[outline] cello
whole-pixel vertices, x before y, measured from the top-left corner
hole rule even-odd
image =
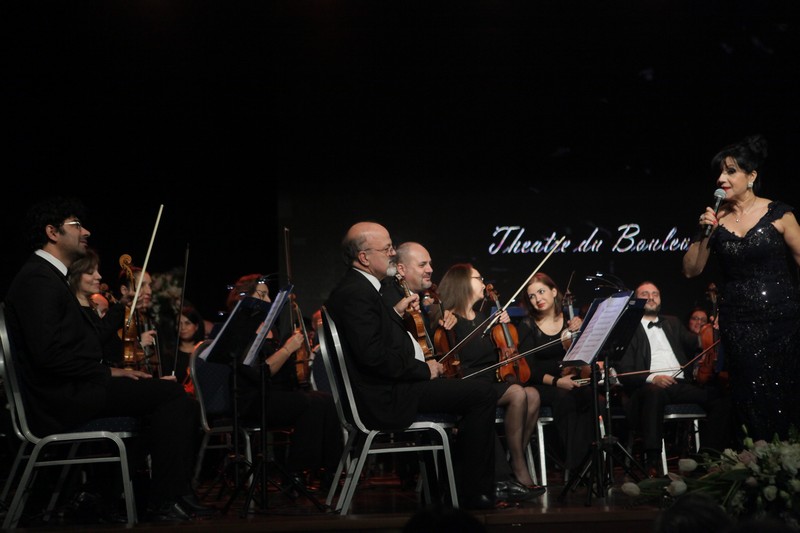
[[[504,364],[497,369],[496,374],[499,382],[526,383],[530,380],[531,375],[529,366],[524,358],[514,358],[518,353],[517,345],[518,339],[516,328],[513,324],[501,323],[492,327],[492,340],[497,348],[500,363],[510,360],[509,364]],[[498,295],[491,283],[486,286],[486,294],[494,303],[497,309],[501,309]]]
[[[720,385],[724,387],[728,385],[728,372],[718,368],[719,357],[721,349],[715,347],[719,342],[719,331],[715,324],[717,316],[717,289],[715,284],[711,283],[708,287],[707,291],[707,295],[712,305],[712,319],[707,323],[703,325],[699,333],[703,355],[700,359],[696,368],[695,379],[699,384],[704,385],[712,381],[715,377]]]

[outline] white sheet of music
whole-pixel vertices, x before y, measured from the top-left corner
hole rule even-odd
[[[610,296],[598,304],[595,312],[582,329],[576,341],[572,344],[563,361],[569,362],[590,364],[602,348],[622,313],[628,305],[630,298],[626,295]]]

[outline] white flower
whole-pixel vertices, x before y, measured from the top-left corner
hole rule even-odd
[[[667,491],[671,496],[675,497],[685,493],[687,489],[687,486],[685,482],[681,480],[673,480],[666,488]]]
[[[769,485],[762,490],[764,497],[767,501],[774,501],[777,495],[778,491],[777,487],[773,485]]]
[[[641,491],[640,487],[636,483],[630,482],[624,482],[621,488],[624,493],[629,496],[636,497],[640,495]]]
[[[691,472],[697,469],[698,463],[694,459],[684,458],[679,460],[678,466],[679,472]]]

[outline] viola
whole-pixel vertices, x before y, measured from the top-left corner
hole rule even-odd
[[[426,361],[434,358],[432,346],[420,311],[415,311],[411,305],[405,311],[403,317],[406,328],[415,338],[421,347]],[[406,298],[413,294],[408,287],[404,279],[398,274],[395,278],[403,292]]]
[[[456,344],[454,332],[440,325],[435,329],[433,342],[436,355],[439,359],[438,360],[444,367],[443,377],[448,378],[462,378],[459,354],[447,355]],[[434,285],[424,294],[429,297],[432,304],[438,305],[443,320],[445,311],[444,306],[436,291]]]
[[[715,320],[717,315],[717,294],[716,285],[712,283],[708,286],[707,294],[712,304],[712,321],[702,326],[699,334],[701,341],[702,351],[705,352],[699,361],[696,369],[695,378],[698,383],[702,385],[709,383],[716,377],[721,386],[727,386],[729,377],[727,371],[717,369],[719,357],[719,349],[719,331],[714,326],[713,320]]]
[[[530,380],[531,374],[527,361],[523,358],[514,358],[518,353],[518,335],[514,324],[501,323],[492,327],[492,339],[497,349],[500,362],[510,361],[498,367],[496,372],[498,381],[516,383],[526,383]],[[497,309],[501,308],[498,295],[490,283],[486,288],[487,295],[494,303]]]

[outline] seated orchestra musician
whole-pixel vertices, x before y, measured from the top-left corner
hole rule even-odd
[[[477,335],[466,341],[458,355],[463,380],[478,380],[491,385],[495,392],[497,406],[505,408],[503,431],[510,461],[510,473],[503,480],[501,472],[508,472],[509,465],[503,452],[496,459],[496,478],[498,485],[497,492],[510,500],[523,500],[533,498],[543,493],[545,489],[534,484],[526,459],[525,451],[536,427],[540,403],[538,391],[532,387],[522,385],[529,378],[525,374],[524,357],[494,369],[493,367],[505,356],[509,359],[518,354],[514,345],[516,332],[508,314],[504,309],[499,316],[498,324],[491,327],[491,336]],[[444,275],[437,289],[442,306],[432,309],[432,320],[437,323],[442,314],[441,309],[452,312],[458,319],[453,327],[454,341],[458,344],[476,330],[489,315],[477,308],[477,303],[485,301],[487,288],[480,273],[469,263],[459,263],[450,267]],[[511,344],[505,345],[507,332],[511,335]]]
[[[342,455],[344,446],[342,430],[332,396],[328,392],[312,390],[308,383],[299,383],[296,354],[306,343],[301,330],[294,330],[285,340],[278,339],[278,331],[275,326],[267,335],[260,354],[263,364],[267,365],[267,395],[261,399],[260,371],[239,364],[241,397],[239,406],[242,418],[248,420],[261,420],[261,408],[265,409],[267,427],[292,427],[286,465],[294,482],[300,482],[313,489],[313,478],[319,479],[319,489],[326,491],[330,486]],[[236,282],[228,295],[227,304],[228,310],[232,311],[239,299],[250,296],[271,303],[267,278],[257,273],[241,276]]]
[[[593,423],[593,400],[591,387],[583,387],[584,382],[578,380],[578,376],[572,371],[576,367],[562,368],[560,364],[572,342],[572,333],[579,331],[583,320],[570,311],[569,316],[564,313],[564,296],[553,279],[544,272],[536,272],[526,285],[522,305],[527,315],[519,322],[520,350],[523,354],[535,350],[526,357],[531,370],[531,378],[528,383],[539,391],[543,404],[552,407],[554,425],[558,434],[558,442],[563,465],[569,471],[578,468],[589,451],[595,435]]]
[[[376,222],[358,222],[350,227],[342,240],[342,251],[346,269],[343,277],[330,293],[325,305],[338,329],[352,382],[354,395],[363,421],[369,428],[390,429],[409,426],[418,413],[450,413],[458,416],[458,437],[454,443],[455,478],[460,506],[470,509],[491,509],[495,507],[495,491],[493,451],[495,432],[486,430],[494,426],[496,395],[491,385],[477,380],[437,379],[444,371],[442,364],[434,359],[425,360],[422,348],[410,335],[398,313],[383,301],[380,293],[381,281],[396,274],[396,268],[392,261],[396,254],[388,230]]]

